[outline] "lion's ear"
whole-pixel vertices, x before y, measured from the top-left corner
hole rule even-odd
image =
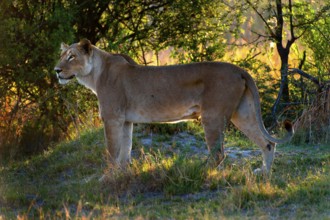
[[[79,46],[86,54],[90,54],[92,48],[92,44],[91,43],[88,39],[82,39],[81,41],[80,39]]]
[[[63,43],[61,43],[61,47],[60,47],[62,51],[66,51],[69,47],[67,44]]]

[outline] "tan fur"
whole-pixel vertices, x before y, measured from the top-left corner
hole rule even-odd
[[[105,137],[109,159],[112,163],[124,165],[130,162],[132,142],[133,123],[171,122],[201,118],[208,148],[215,161],[219,162],[224,158],[223,145],[223,133],[229,120],[261,148],[263,155],[263,165],[262,170],[268,172],[272,165],[276,143],[280,143],[289,140],[293,134],[292,124],[287,124],[288,136],[282,140],[271,137],[264,127],[261,116],[258,90],[252,78],[246,71],[232,64],[219,62],[206,62],[183,65],[165,66],[158,67],[137,65],[130,57],[125,55],[111,54],[101,50],[90,44],[89,40],[84,40],[70,46],[63,44],[61,58],[55,69],[58,75],[60,83],[65,84],[74,76],[84,85],[92,90],[98,96],[100,114],[104,123]]]

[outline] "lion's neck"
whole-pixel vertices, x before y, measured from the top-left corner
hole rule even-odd
[[[91,71],[88,75],[82,76],[77,77],[78,82],[86,87],[90,89],[97,95],[96,87],[96,83],[99,78],[100,75],[103,68],[103,66],[102,57],[106,55],[105,52],[102,51],[94,47],[93,49],[93,53],[92,62],[93,67]]]
[[[90,75],[77,77],[78,82],[83,85],[89,89],[93,91],[93,93],[97,94],[96,91],[95,81],[93,75],[89,74]]]

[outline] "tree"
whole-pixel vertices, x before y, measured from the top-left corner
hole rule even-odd
[[[193,56],[204,56],[204,60],[223,56],[223,45],[220,39],[223,33],[223,26],[220,25],[220,20],[215,19],[216,14],[220,8],[216,0],[185,1],[183,0],[178,1],[168,0],[163,1],[151,0],[139,0],[135,1],[115,0],[109,2],[109,5],[102,15],[100,21],[103,27],[109,27],[104,33],[99,33],[99,39],[98,44],[105,49],[110,51],[126,53],[139,59],[141,63],[147,65],[149,61],[147,61],[145,55],[151,51],[157,53],[166,48],[172,47],[184,49],[188,52],[188,47],[191,47],[190,52],[199,52]],[[196,49],[203,44],[204,52]],[[198,61],[196,57],[190,61]]]
[[[82,38],[87,38],[94,44],[98,42],[100,38],[104,36],[110,28],[109,23],[102,22],[102,17],[109,7],[109,0],[76,0],[74,1],[68,1],[69,6],[70,10],[70,14],[74,15],[72,21],[68,22],[75,28],[75,41],[79,41]]]
[[[58,96],[57,80],[52,72],[58,52],[58,46],[60,42],[60,36],[69,39],[73,36],[71,29],[66,23],[71,18],[61,1],[40,1],[37,5],[35,1],[5,1],[1,1],[0,10],[1,23],[0,28],[1,32],[0,37],[2,44],[0,51],[0,106],[1,110],[0,133],[1,137],[0,151],[6,151],[13,156],[27,152],[33,152],[45,148],[46,143],[57,140],[61,137],[63,132],[67,131],[67,126],[61,123],[67,120],[68,115],[63,113],[65,108]]]
[[[281,74],[280,89],[276,100],[272,108],[272,113],[275,120],[275,116],[281,97],[286,105],[290,102],[290,97],[288,79],[289,58],[291,47],[295,42],[306,34],[309,29],[321,19],[327,16],[330,9],[329,4],[321,4],[323,1],[313,4],[303,1],[298,1],[294,2],[291,0],[286,1],[278,0],[273,1],[271,0],[259,2],[261,1],[244,0],[246,4],[232,5],[229,2],[225,3],[231,7],[229,8],[241,8],[242,11],[251,10],[255,13],[260,22],[263,24],[264,28],[258,28],[258,30],[253,29],[249,30],[257,37],[253,42],[260,43],[260,41],[270,41],[276,43],[276,48],[281,60],[280,72]]]
[[[0,39],[3,43],[0,49],[0,108],[4,110],[0,112],[0,154],[4,152],[14,157],[21,154],[37,152],[46,148],[50,142],[59,140],[70,133],[72,129],[84,116],[90,108],[96,109],[94,96],[84,94],[87,90],[77,89],[78,85],[74,83],[65,87],[59,86],[53,70],[54,65],[58,58],[60,41],[70,43],[84,37],[88,38],[94,43],[112,52],[124,52],[139,58],[145,64],[149,64],[144,55],[149,51],[159,51],[170,46],[184,48],[190,51],[192,61],[212,59],[222,55],[223,51],[217,53],[216,47],[221,44],[213,42],[218,41],[216,31],[210,34],[211,29],[218,26],[219,22],[211,21],[213,14],[211,14],[215,0],[185,1],[164,0],[166,1],[146,0],[129,1],[125,0],[91,1],[84,0],[66,1],[52,0],[48,1],[16,0],[18,1],[3,0],[0,4]],[[195,52],[195,48],[202,46],[202,50]]]

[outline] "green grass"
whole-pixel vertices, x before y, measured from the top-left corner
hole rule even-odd
[[[137,218],[150,219],[217,219],[221,218],[238,219],[330,219],[330,145],[307,146],[280,146],[274,163],[272,176],[269,180],[253,174],[253,170],[261,165],[261,156],[241,159],[226,158],[220,170],[206,166],[207,155],[189,152],[189,145],[180,142],[167,145],[161,142],[171,143],[172,137],[183,131],[174,127],[159,128],[161,124],[152,128],[140,127],[136,129],[139,134],[145,132],[142,136],[148,136],[151,131],[158,136],[153,141],[152,147],[141,144],[139,135],[134,137],[133,164],[125,170],[109,169],[103,155],[104,147],[102,129],[85,132],[79,139],[60,144],[38,156],[5,164],[0,167],[0,218],[11,219],[19,217],[28,219],[41,218],[96,218],[101,219],[110,218],[133,219]],[[227,146],[241,146],[245,149],[256,148],[240,134],[232,133],[226,137]],[[195,125],[184,125],[188,132],[197,136],[196,142],[201,141],[202,130]],[[103,183],[98,180],[103,174],[107,175]],[[203,149],[205,145],[198,143],[195,148]]]

